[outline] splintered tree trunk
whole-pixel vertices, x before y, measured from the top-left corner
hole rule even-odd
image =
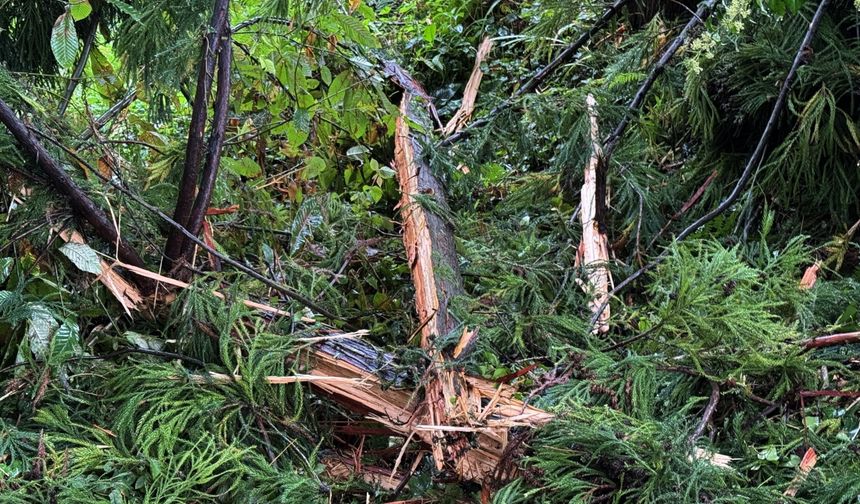
[[[584,171],[584,180],[581,192],[581,211],[582,237],[580,251],[583,266],[587,274],[588,282],[585,286],[586,291],[591,297],[589,307],[598,322],[592,332],[606,333],[609,329],[610,309],[607,302],[609,289],[609,272],[607,267],[609,259],[608,244],[605,228],[605,212],[606,184],[605,178],[601,181],[599,175],[603,156],[600,142],[595,98],[589,94],[587,98],[587,109],[589,117],[592,152]]]
[[[448,309],[452,299],[463,291],[452,226],[444,217],[449,212],[443,186],[422,157],[422,146],[430,143],[421,133],[411,131],[409,124],[418,124],[424,132],[432,129],[429,112],[431,105],[420,85],[400,68],[393,73],[404,89],[395,136],[395,166],[402,195],[400,203],[404,243],[415,289],[415,303],[421,329],[421,345],[432,361],[424,377],[425,400],[413,411],[404,411],[399,420],[410,420],[407,430],[430,445],[436,469],[454,471],[461,479],[481,482],[488,488],[497,482],[511,477],[516,471],[506,460],[509,429],[514,426],[538,426],[549,420],[551,416],[539,410],[512,403],[513,388],[466,376],[457,361],[470,351],[478,331],[461,328]],[[455,331],[461,335],[454,350],[439,348],[436,340]]]
[[[440,212],[448,212],[443,186],[423,161],[421,155],[421,143],[410,130],[409,120],[429,131],[432,127],[424,99],[407,91],[403,95],[395,135],[395,162],[402,195],[399,203],[402,219],[404,245],[414,282],[416,310],[421,324],[421,345],[431,358],[431,367],[428,372],[425,394],[429,425],[434,426],[448,425],[450,403],[446,402],[445,383],[449,380],[460,381],[456,371],[445,369],[444,358],[435,344],[435,340],[452,332],[457,325],[448,310],[450,301],[453,297],[463,293],[452,228],[441,216],[425,207],[430,199]],[[431,448],[437,470],[442,470],[449,464],[457,466],[461,453],[469,449],[469,441],[462,432],[432,431]]]

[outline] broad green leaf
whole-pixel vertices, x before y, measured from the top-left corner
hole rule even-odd
[[[89,0],[70,0],[70,12],[75,21],[79,21],[84,19],[88,17],[92,11],[92,7]]]
[[[86,244],[72,243],[67,243],[59,249],[77,268],[85,272],[96,274],[101,274],[102,270],[99,258],[95,251]]]
[[[9,277],[11,273],[14,262],[14,258],[5,257],[0,259],[0,284],[6,281]]]
[[[72,16],[68,12],[59,16],[54,25],[51,36],[50,44],[54,55],[60,67],[64,68],[68,68],[74,65],[78,50],[79,43]]]
[[[423,33],[423,37],[425,41],[432,44],[435,39],[437,29],[435,24],[430,24],[424,29]]]
[[[313,179],[319,176],[326,168],[326,161],[319,157],[313,156],[305,160],[305,168],[303,172],[304,179]]]
[[[250,178],[258,177],[262,172],[262,170],[258,163],[249,157],[244,157],[240,159],[222,158],[222,165],[231,172],[239,176]]]
[[[30,307],[30,312],[26,332],[26,337],[29,343],[30,349],[34,356],[40,359],[46,359],[52,336],[57,329],[58,325],[52,314],[44,305],[39,304],[35,304]]]
[[[81,354],[80,334],[80,330],[77,323],[70,321],[64,321],[57,330],[52,343],[51,354],[51,359],[55,362],[60,362],[72,356]]]
[[[370,197],[374,203],[378,203],[383,197],[383,192],[381,188],[377,186],[364,186],[364,190]]]
[[[145,350],[152,350],[159,351],[163,349],[164,345],[163,341],[150,335],[146,335],[131,331],[127,331],[123,334],[127,341],[136,347]]]

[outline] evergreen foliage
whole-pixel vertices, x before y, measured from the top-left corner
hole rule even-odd
[[[515,428],[517,478],[488,485],[494,503],[629,502],[856,502],[860,495],[858,343],[810,348],[811,337],[860,330],[860,280],[857,237],[860,142],[860,9],[850,0],[832,1],[766,153],[743,197],[726,212],[680,243],[672,235],[717,205],[734,185],[766,122],[817,1],[725,1],[683,47],[649,94],[608,166],[610,269],[616,284],[664,251],[663,261],[612,301],[611,333],[591,334],[590,292],[577,282],[588,274],[576,258],[582,232],[578,220],[583,167],[591,154],[585,97],[596,97],[602,138],[630,112],[626,106],[666,46],[686,23],[697,2],[631,1],[611,23],[542,86],[492,118],[487,113],[603,13],[610,1],[335,0],[250,0],[232,3],[234,58],[229,121],[221,169],[207,219],[215,249],[325,307],[338,317],[328,319],[200,251],[190,287],[165,296],[162,290],[128,315],[108,289],[63,253],[59,231],[77,226],[65,202],[26,159],[3,127],[0,137],[0,503],[358,502],[424,498],[440,502],[481,502],[481,489],[436,472],[430,460],[419,460],[406,487],[395,493],[360,479],[333,479],[324,462],[335,453],[390,472],[403,439],[350,432],[364,418],[306,384],[270,384],[266,377],[301,374],[315,337],[340,330],[369,329],[368,340],[397,354],[397,372],[420,384],[430,357],[414,343],[423,323],[414,313],[410,266],[400,238],[399,187],[391,164],[399,94],[385,68],[392,60],[409,69],[432,97],[443,123],[458,108],[480,39],[490,35],[497,45],[485,68],[474,119],[489,118],[464,141],[445,148],[431,141],[422,147],[435,175],[445,181],[450,210],[441,216],[453,226],[465,291],[450,307],[460,327],[436,342],[444,353],[455,345],[464,327],[480,329],[475,348],[462,361],[468,373],[514,384],[521,399],[554,413],[557,419],[536,433]],[[79,35],[98,21],[100,29],[66,116],[56,112],[70,74],[51,53],[51,28],[68,2],[0,0],[0,95],[40,136],[54,158],[118,225],[153,270],[161,272],[164,222],[95,174],[112,180],[169,214],[176,199],[198,64],[212,2],[200,0],[88,0],[94,11],[74,24]],[[133,89],[137,98],[92,136],[93,121]],[[116,247],[87,234],[90,249],[109,262]],[[266,314],[244,306],[245,298],[276,307],[290,316]],[[801,289],[799,281],[809,266],[820,266],[814,286]],[[801,459],[811,447],[818,459],[800,482]],[[426,211],[442,213],[432,194],[415,197]],[[705,416],[714,387],[720,392],[712,416]],[[726,468],[712,462],[716,454],[731,458]]]

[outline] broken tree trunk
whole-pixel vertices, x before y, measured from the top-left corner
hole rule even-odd
[[[458,381],[463,390],[459,397],[467,397],[470,403],[459,403],[450,406],[471,412],[471,422],[462,423],[434,424],[427,403],[414,404],[415,391],[407,386],[404,373],[399,371],[393,356],[382,352],[359,339],[331,339],[318,346],[309,358],[307,374],[330,379],[308,382],[349,409],[381,424],[392,434],[407,438],[411,435],[432,447],[452,439],[452,434],[468,437],[471,442],[451,462],[455,463],[453,468],[461,479],[480,482],[497,482],[502,472],[505,480],[516,477],[516,467],[502,467],[508,442],[508,430],[514,427],[538,427],[550,421],[553,415],[524,403],[514,397],[516,388],[481,378],[458,374]],[[353,380],[332,380],[337,377]]]
[[[110,219],[105,214],[52,157],[41,143],[33,137],[27,126],[19,119],[6,103],[0,100],[0,120],[7,128],[31,161],[42,170],[51,183],[57,190],[68,198],[69,204],[76,214],[90,224],[97,234],[105,241],[115,246],[121,259],[126,262],[135,266],[144,267],[144,263],[138,253],[121,238],[118,230]]]
[[[461,328],[449,311],[449,304],[454,297],[464,293],[451,225],[444,217],[449,211],[445,198],[444,186],[422,158],[422,146],[429,144],[429,139],[410,129],[410,124],[417,124],[425,131],[432,131],[429,111],[432,107],[420,84],[398,68],[399,81],[404,89],[395,135],[395,167],[401,191],[400,207],[403,231],[403,240],[414,283],[416,309],[421,325],[421,347],[428,353],[431,363],[424,377],[424,402],[414,409],[385,411],[388,418],[378,417],[378,421],[400,430],[405,422],[409,434],[415,434],[430,445],[436,470],[453,470],[460,478],[491,484],[499,472],[508,472],[502,463],[508,442],[508,428],[517,425],[536,425],[542,423],[528,420],[520,424],[519,412],[507,411],[500,422],[491,422],[490,417],[504,395],[509,400],[512,389],[466,376],[457,361],[474,343],[478,331]],[[450,354],[436,344],[438,338],[448,335],[455,331],[460,332],[459,342]]]
[[[421,346],[432,360],[426,378],[425,391],[429,425],[446,426],[451,424],[448,412],[459,398],[455,396],[446,399],[445,382],[457,380],[457,371],[445,368],[444,358],[435,344],[436,338],[446,336],[456,328],[457,324],[448,310],[450,300],[463,291],[451,225],[436,212],[447,212],[443,186],[422,159],[422,142],[410,132],[409,120],[428,131],[432,130],[425,99],[407,90],[403,93],[395,136],[395,166],[402,196],[399,205],[401,212],[404,244],[413,278],[416,309],[421,325]],[[465,459],[459,455],[469,448],[469,441],[463,433],[437,430],[431,433],[431,449],[437,470],[443,470],[446,466],[457,467]],[[428,211],[427,198],[438,210]],[[415,88],[421,86],[413,80]]]
[[[584,180],[581,192],[581,212],[582,236],[579,253],[588,281],[584,286],[591,299],[588,306],[598,322],[593,329],[594,333],[606,333],[609,329],[610,308],[607,304],[610,278],[607,266],[609,260],[608,245],[605,224],[606,179],[599,179],[603,153],[600,140],[595,99],[590,93],[587,98],[587,110],[589,117],[592,152],[584,171]]]

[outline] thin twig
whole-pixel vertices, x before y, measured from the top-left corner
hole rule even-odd
[[[718,384],[714,381],[710,381],[711,389],[711,394],[707,405],[703,413],[702,418],[689,439],[690,444],[694,444],[697,439],[701,437],[706,427],[714,413],[720,398],[720,389]]]

